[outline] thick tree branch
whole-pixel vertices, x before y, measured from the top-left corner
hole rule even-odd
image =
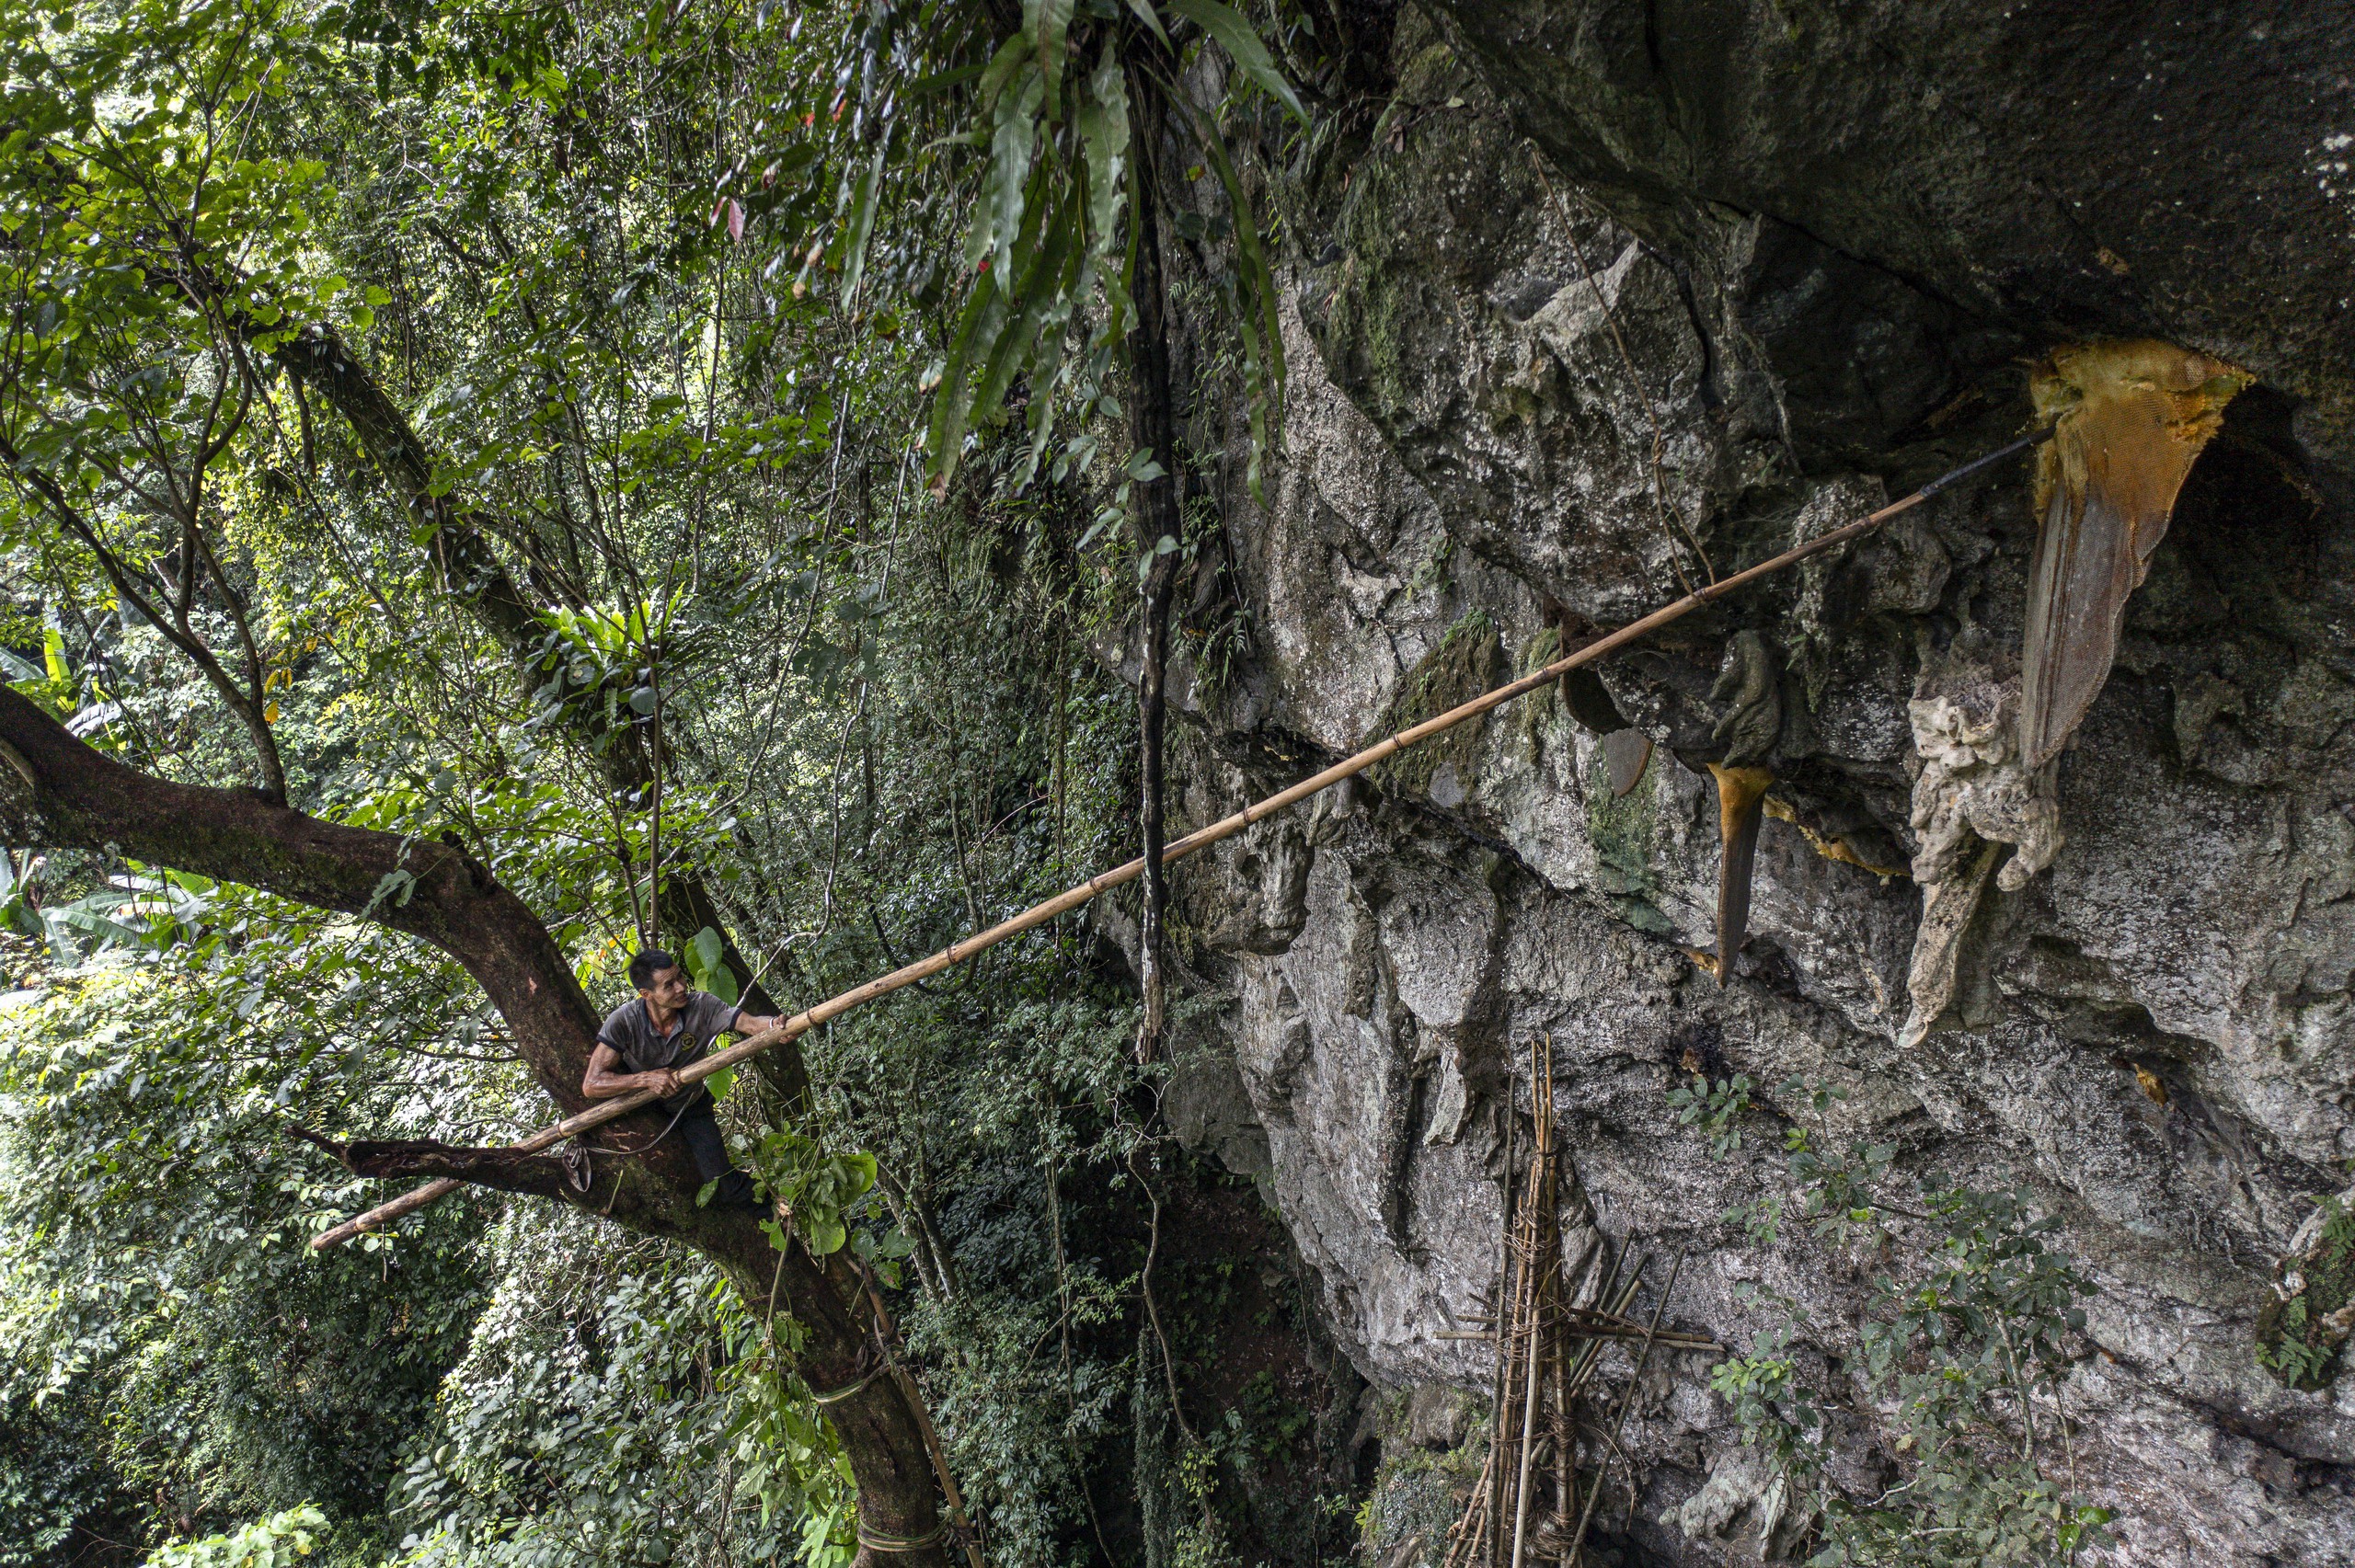
[[[429,547],[442,589],[459,600],[511,655],[527,647],[534,650],[547,628],[492,548],[483,523],[448,495],[435,496],[431,459],[406,417],[332,328],[316,325],[271,351],[276,364],[341,415],[363,453],[408,508],[412,522],[435,530]]]
[[[289,1133],[318,1147],[355,1174],[399,1182],[447,1178],[502,1192],[558,1201],[613,1220],[640,1233],[687,1239],[660,1195],[656,1180],[633,1175],[634,1156],[618,1150],[592,1150],[579,1185],[565,1157],[528,1153],[510,1148],[452,1145],[431,1139],[331,1139],[299,1125],[289,1125]]]
[[[576,1200],[582,1195],[571,1185],[564,1160],[552,1155],[522,1153],[511,1149],[454,1146],[430,1139],[336,1141],[300,1126],[290,1126],[288,1132],[320,1148],[357,1175],[395,1180],[449,1177],[498,1190],[563,1200]]]
[[[453,957],[483,987],[549,1096],[569,1113],[583,1107],[578,1087],[599,1019],[560,951],[533,911],[461,848],[319,820],[241,790],[209,789],[156,779],[100,755],[15,691],[0,686],[0,841],[122,854],[254,887],[310,905],[360,916],[417,937]],[[750,1301],[764,1300],[774,1280],[777,1303],[804,1326],[803,1369],[814,1387],[858,1384],[867,1365],[864,1329],[847,1304],[860,1299],[856,1280],[835,1277],[798,1248],[781,1260],[749,1214],[697,1207],[700,1183],[679,1139],[663,1139],[635,1162],[644,1179],[626,1175],[612,1218],[634,1230],[684,1239],[725,1267]],[[859,1485],[862,1515],[879,1531],[907,1539],[929,1535],[938,1518],[931,1467],[915,1413],[894,1380],[877,1378],[829,1410]],[[431,1143],[329,1145],[352,1169],[449,1175],[508,1190],[576,1200],[559,1164]],[[590,1196],[601,1202],[615,1195],[603,1171]],[[640,1113],[643,1138],[661,1132],[661,1123]],[[918,1565],[941,1562],[934,1552],[898,1560]],[[550,1164],[563,1191],[546,1189]]]
[[[268,801],[254,792],[204,788],[153,778],[99,754],[14,690],[0,690],[0,832],[8,841],[110,852],[262,888],[317,908],[366,917],[429,943],[465,967],[510,1024],[520,1050],[560,1105],[580,1109],[578,1081],[598,1019],[559,951],[534,913],[465,852],[442,843],[325,822]]]

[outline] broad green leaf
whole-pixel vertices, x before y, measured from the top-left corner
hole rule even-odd
[[[1074,120],[1082,140],[1089,197],[1088,227],[1091,248],[1100,257],[1112,242],[1123,197],[1130,133],[1125,80],[1115,47],[1108,40],[1097,67],[1089,79],[1086,97],[1075,109]]]
[[[692,970],[698,975],[710,972],[720,967],[724,957],[724,940],[713,927],[704,926],[690,941],[686,954]]]
[[[977,346],[985,351],[1003,322],[1006,300],[994,277],[984,273],[974,283],[942,370],[928,424],[926,441],[933,488],[943,489],[959,463],[971,405],[971,372],[973,353]]]
[[[847,240],[840,299],[847,306],[855,298],[864,273],[865,262],[876,214],[878,195],[881,185],[886,149],[879,146],[860,177],[853,200],[851,214],[846,228]]]
[[[1168,48],[1169,40],[1164,26],[1151,0],[1127,0],[1129,8],[1165,48]]]
[[[1070,270],[1078,262],[1076,193],[1070,193],[1025,272],[1019,293],[1011,304],[1005,327],[991,349],[972,392],[972,406],[984,417],[994,412],[1015,378],[1024,367],[1040,335],[1051,317],[1059,326],[1063,316],[1052,309],[1072,280]]]
[[[1001,348],[1020,307],[1035,307],[1035,298],[1017,297],[1009,268],[984,272],[977,280],[951,349],[935,400],[927,438],[933,488],[942,490],[959,462],[963,439],[972,421],[992,415],[1012,374]],[[1033,253],[1043,212],[1040,200],[1026,201],[1022,226],[1009,249],[1029,258]],[[1039,273],[1035,262],[1025,268],[1024,279],[1035,285]],[[1042,169],[1034,184],[1044,185],[1047,171]]]
[[[1024,197],[1039,135],[1035,120],[1043,84],[1034,66],[1026,63],[1016,86],[999,99],[992,142],[992,162],[987,182],[979,204],[987,213],[987,241],[983,255],[974,254],[975,246],[969,242],[969,263],[978,267],[985,258],[993,262],[1002,281],[1013,278],[1015,243],[1026,216]]]
[[[741,988],[729,967],[720,962],[701,973],[698,987],[731,1006],[738,1003],[741,997]]]
[[[984,109],[994,109],[1017,71],[1028,57],[1025,39],[1018,34],[1005,40],[981,74],[978,98]]]
[[[1074,0],[1024,0],[1023,33],[1031,45],[1043,84],[1043,108],[1048,123],[1060,123],[1062,117],[1062,82],[1065,60],[1068,30],[1074,8]]]
[[[818,149],[806,142],[786,149],[762,170],[764,184],[773,183],[798,172],[812,163],[818,157]]]
[[[959,86],[979,76],[989,68],[989,63],[983,62],[942,71],[919,78],[903,89],[903,96],[913,98],[929,97]]]

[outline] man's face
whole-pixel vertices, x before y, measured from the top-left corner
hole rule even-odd
[[[689,982],[682,967],[674,966],[656,973],[648,986],[640,989],[640,994],[652,1006],[667,1013],[675,1011],[683,1006],[690,991]]]

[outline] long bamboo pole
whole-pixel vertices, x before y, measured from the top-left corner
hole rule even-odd
[[[1679,599],[1534,671],[1392,736],[1276,794],[1166,845],[1164,864],[1182,859],[1378,764],[1396,753],[1533,692],[1755,581],[1863,536],[1949,486],[2050,437],[2049,427],[1957,468],[1878,510]],[[1000,923],[820,1003],[723,1051],[711,1054],[678,1072],[682,1084],[700,1082],[865,1003],[934,976],[1007,939],[1037,927],[1142,876],[1145,864],[1141,857],[1103,873]],[[435,1180],[323,1232],[310,1243],[322,1251],[418,1210],[464,1185],[454,1178]],[[638,1091],[592,1106],[511,1146],[512,1152],[533,1153],[654,1103],[653,1091]]]
[[[1504,1107],[1506,1133],[1499,1265],[1496,1295],[1490,1304],[1496,1345],[1492,1396],[1489,1490],[1481,1502],[1480,1532],[1493,1540],[1500,1536],[1503,1458],[1509,1441],[1508,1411],[1513,1324],[1519,1284],[1513,1269],[1516,1261],[1515,1225],[1519,1216],[1515,1206],[1518,1118],[1509,1101]],[[1488,1556],[1489,1568],[1496,1568],[1500,1551],[1491,1544]],[[1469,1565],[1478,1554],[1476,1544],[1465,1559]]]
[[[1513,1528],[1510,1568],[1523,1568],[1534,1435],[1541,1395],[1541,1373],[1549,1325],[1545,1322],[1549,1280],[1560,1263],[1558,1235],[1547,1235],[1549,1213],[1546,1196],[1551,1183],[1553,1117],[1550,1075],[1550,1038],[1544,1047],[1545,1069],[1540,1072],[1538,1036],[1532,1038],[1532,1093],[1535,1146],[1530,1183],[1529,1219],[1523,1232],[1529,1242],[1529,1276],[1525,1300],[1527,1317],[1526,1386],[1523,1396],[1516,1483],[1513,1494]]]

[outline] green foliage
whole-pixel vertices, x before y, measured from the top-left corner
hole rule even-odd
[[[2260,1312],[2257,1327],[2257,1360],[2289,1387],[2315,1391],[2329,1386],[2345,1357],[2350,1322],[2355,1322],[2355,1208],[2337,1195],[2318,1197],[2319,1221],[2313,1242],[2283,1262],[2280,1289]]]
[[[407,1467],[392,1499],[405,1564],[634,1564],[687,1556],[740,1562],[847,1562],[848,1472],[807,1397],[782,1370],[796,1347],[789,1323],[768,1328],[712,1267],[661,1245],[618,1246],[613,1233],[577,1215],[517,1209],[495,1239],[509,1271],[443,1389],[435,1441]]]
[[[992,1521],[994,1555],[1042,1564],[1086,1560],[1080,1544],[1093,1537],[1085,1489],[1121,1425],[1142,1239],[1132,1228],[1135,1190],[1123,1167],[1138,1131],[1120,1115],[1135,1070],[1128,1059],[1134,1008],[1071,968],[1051,944],[979,984],[958,985],[916,997],[892,1018],[852,1016],[837,1027],[820,1070],[836,1086],[838,1127],[876,1150],[888,1181],[873,1191],[893,1220],[854,1228],[849,1248],[924,1284],[902,1311],[902,1327],[913,1351],[936,1370],[928,1384],[950,1457],[971,1502]]]
[[[1815,1563],[1930,1568],[2069,1562],[2101,1542],[2110,1514],[2078,1499],[2047,1468],[2073,1476],[2074,1431],[2059,1398],[2093,1286],[2050,1242],[2060,1221],[2038,1212],[2024,1191],[1986,1192],[1929,1177],[1920,1183],[1920,1209],[1893,1204],[1881,1195],[1896,1150],[1858,1140],[1839,1155],[1819,1151],[1816,1129],[1794,1120],[1782,1129],[1787,1189],[1728,1213],[1759,1240],[1773,1241],[1786,1214],[1800,1216],[1819,1241],[1834,1247],[1856,1247],[1892,1266],[1877,1276],[1847,1354],[1856,1356],[1861,1390],[1894,1419],[1906,1475],[1877,1497],[1860,1500],[1835,1490],[1824,1471],[1831,1414],[1811,1373],[1829,1333],[1796,1300],[1752,1288],[1744,1299],[1779,1320],[1712,1369],[1711,1388],[1728,1402],[1747,1442],[1773,1459],[1790,1492],[1818,1518]],[[1750,1086],[1739,1077],[1711,1086],[1700,1077],[1677,1095],[1681,1121],[1707,1132],[1714,1159],[1738,1150]],[[1777,1093],[1820,1116],[1841,1096],[1838,1092],[1791,1079]]]
[[[872,1214],[878,1210],[875,1203],[861,1204],[875,1186],[878,1167],[874,1155],[861,1151],[830,1151],[814,1139],[789,1131],[773,1130],[764,1135],[752,1150],[752,1164],[767,1194],[789,1210],[793,1232],[814,1256],[824,1257],[843,1249],[849,1237],[855,1205]],[[893,1237],[894,1255],[905,1255],[910,1244],[904,1236]],[[783,1251],[788,1238],[774,1224],[772,1241]]]
[[[1832,1151],[1819,1147],[1815,1130],[1796,1120],[1783,1127],[1782,1150],[1788,1173],[1796,1184],[1797,1214],[1819,1239],[1838,1243],[1881,1237],[1884,1231],[1876,1212],[1875,1185],[1885,1177],[1897,1151],[1894,1145],[1853,1140],[1844,1150]],[[1742,1222],[1754,1242],[1773,1242],[1786,1214],[1785,1198],[1773,1195],[1729,1212],[1727,1219]],[[1846,1095],[1842,1091],[1794,1078],[1777,1086],[1778,1095],[1803,1104],[1820,1116]],[[1737,1128],[1723,1148],[1713,1139],[1712,1157],[1723,1159],[1725,1150],[1739,1146],[1740,1135]],[[1736,1118],[1748,1104],[1747,1094],[1733,1114]]]
[[[1380,1562],[1394,1560],[1420,1568],[1443,1562],[1453,1528],[1464,1513],[1464,1499],[1476,1484],[1487,1464],[1490,1435],[1487,1420],[1466,1419],[1465,1438],[1458,1447],[1436,1452],[1412,1440],[1407,1398],[1393,1394],[1384,1398],[1381,1458],[1373,1483],[1351,1518],[1361,1559]]]
[[[1741,1119],[1750,1109],[1752,1084],[1746,1075],[1737,1074],[1712,1084],[1705,1076],[1695,1073],[1692,1085],[1677,1087],[1669,1093],[1669,1104],[1677,1110],[1679,1126],[1698,1127],[1708,1139],[1711,1159],[1723,1160],[1742,1146]]]
[[[287,1568],[311,1554],[328,1521],[317,1509],[305,1505],[262,1518],[230,1534],[213,1536],[201,1540],[167,1542],[147,1557],[147,1568]]]
[[[340,1103],[396,1127],[404,1088],[363,1037],[329,1052],[315,1014],[262,981],[283,963],[302,1001],[300,949],[258,919],[243,921],[243,951],[215,948],[211,965],[113,961],[16,999],[7,1014],[0,1071],[0,1166],[6,1177],[0,1237],[11,1271],[0,1379],[0,1496],[37,1542],[89,1511],[149,1516],[168,1534],[313,1503],[345,1518],[372,1516],[479,1303],[476,1208],[465,1204],[429,1217],[397,1259],[374,1249],[315,1263],[303,1247],[318,1214],[345,1207],[367,1189],[281,1135],[286,1112],[316,1116]],[[364,1552],[371,1530],[337,1535],[339,1552]]]
[[[1746,1441],[1785,1467],[1812,1467],[1815,1456],[1806,1448],[1807,1438],[1821,1425],[1821,1413],[1814,1394],[1799,1376],[1792,1345],[1803,1323],[1793,1302],[1779,1298],[1768,1299],[1755,1290],[1742,1298],[1747,1305],[1767,1301],[1786,1311],[1785,1321],[1756,1334],[1748,1354],[1732,1355],[1711,1368],[1710,1387],[1729,1403]]]
[[[705,926],[685,945],[683,955],[695,987],[719,998],[724,1002],[735,1005],[741,999],[741,988],[724,958],[724,940],[715,928]]]
[[[890,1],[850,13],[835,48],[827,104],[807,110],[804,124],[818,140],[781,147],[765,164],[751,157],[714,213],[775,213],[768,226],[781,236],[771,268],[798,259],[797,292],[810,287],[821,268],[840,276],[840,302],[886,311],[895,303],[945,313],[942,350],[926,372],[928,474],[942,487],[1021,387],[1029,440],[1015,478],[1035,475],[1059,434],[1066,438],[1049,468],[1053,482],[1087,469],[1101,443],[1085,421],[1120,416],[1120,400],[1106,381],[1130,325],[1140,200],[1164,198],[1141,181],[1169,178],[1138,145],[1159,133],[1164,118],[1216,175],[1226,206],[1220,236],[1233,241],[1233,269],[1220,280],[1240,342],[1253,438],[1250,480],[1255,491],[1284,372],[1269,243],[1227,143],[1265,102],[1304,123],[1307,114],[1250,22],[1220,0],[1025,1],[1018,26],[1001,35],[984,8]],[[963,214],[953,280],[936,255],[908,245],[871,257],[879,208]],[[1236,89],[1207,116],[1177,86],[1202,42],[1211,41],[1235,68]],[[789,162],[831,200],[777,200],[775,181]],[[1057,429],[1066,411],[1083,422],[1072,432]]]
[[[399,835],[410,853],[357,920],[105,853],[0,853],[10,997],[0,1033],[0,1563],[236,1532],[313,1507],[316,1560],[439,1563],[841,1561],[853,1507],[842,1453],[798,1372],[798,1331],[693,1255],[537,1203],[475,1192],[321,1257],[304,1241],[385,1193],[288,1134],[499,1143],[546,1120],[547,1099],[486,999],[446,956],[370,923],[413,897],[425,856],[459,846],[535,910],[592,1001],[618,1001],[628,952],[659,933],[714,993],[810,1001],[1013,911],[1130,853],[1133,707],[1089,654],[1128,612],[1128,542],[1108,525],[1155,469],[1111,433],[1138,208],[1149,186],[1237,326],[1259,444],[1282,370],[1263,203],[1246,158],[1303,108],[1241,13],[1214,3],[1028,5],[1017,33],[982,6],[499,7],[281,0],[130,0],[0,19],[9,110],[0,140],[0,674],[109,755],[185,784],[279,786],[298,810]],[[788,1125],[755,1071],[723,1107],[740,1161],[790,1205],[801,1243],[859,1257],[885,1280],[994,1554],[1049,1564],[1097,1554],[1090,1498],[1126,1487],[1154,1142],[1137,1124],[1132,1006],[1094,928],[1072,919],[807,1041],[816,1104]],[[1260,1389],[1210,1431],[1194,1491],[1234,1518],[1304,1428],[1291,1391]],[[294,370],[316,352],[363,370],[405,429],[364,430]],[[1141,158],[1164,132],[1214,177],[1194,202]],[[648,893],[691,872],[715,905],[681,923]],[[1171,1321],[1197,1367],[1213,1341],[1173,1288]],[[925,498],[924,430],[933,475],[963,475],[954,507]],[[1178,82],[1224,84],[1216,104],[1182,98]]]

